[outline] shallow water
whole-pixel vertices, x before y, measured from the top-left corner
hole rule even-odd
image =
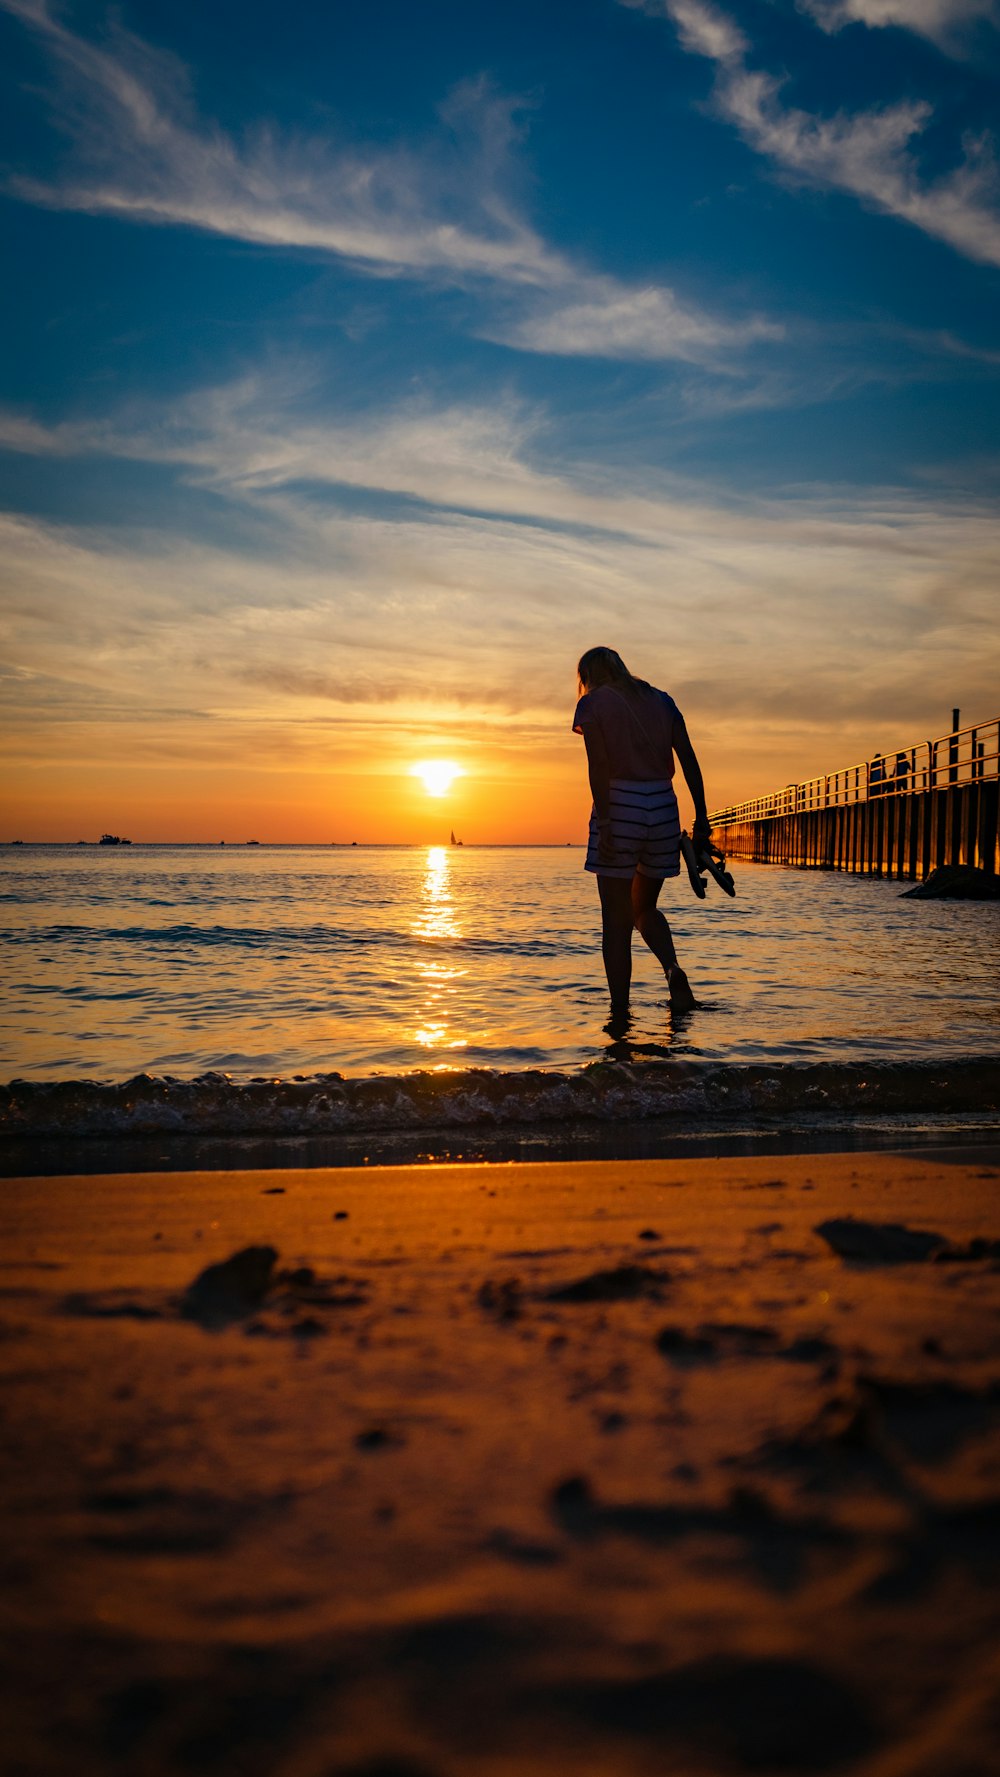
[[[0,1031],[0,1079],[118,1081],[140,1072],[191,1079],[211,1069],[245,1081],[255,1076],[404,1074],[418,1069],[574,1070],[610,1054],[620,1061],[671,1058],[717,1064],[926,1063],[949,1057],[1000,1056],[1000,1007],[996,987],[1000,905],[901,900],[902,883],[737,863],[735,902],[714,890],[698,903],[684,878],[666,885],[661,899],[701,1007],[672,1023],[658,966],[636,939],[632,1026],[624,1043],[608,1039],[596,888],[578,848],[21,847],[0,850],[0,959],[5,984]]]

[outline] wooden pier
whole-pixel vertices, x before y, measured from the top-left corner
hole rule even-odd
[[[998,753],[999,718],[961,730],[956,724],[948,734],[826,775],[711,814],[714,841],[729,858],[921,880],[941,865],[968,865],[1000,875],[1000,775]]]

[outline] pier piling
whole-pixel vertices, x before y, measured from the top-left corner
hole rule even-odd
[[[728,857],[914,880],[943,865],[966,865],[1000,875],[1000,717],[959,730],[957,710],[949,733],[806,782],[790,784],[771,794],[712,813],[714,840]]]

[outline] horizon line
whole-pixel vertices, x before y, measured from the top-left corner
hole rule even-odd
[[[494,849],[586,849],[586,841],[458,841],[454,845],[448,840],[435,839],[403,841],[215,840],[164,839],[120,840],[117,845],[102,845],[100,840],[74,839],[16,839],[0,840],[0,849],[18,849],[39,846],[97,849],[106,851],[147,847],[201,847],[214,850],[272,849],[303,848],[330,850],[335,849],[421,849],[432,846],[449,850]]]

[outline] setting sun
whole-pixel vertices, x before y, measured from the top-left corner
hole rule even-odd
[[[462,775],[461,767],[448,760],[430,760],[416,763],[412,768],[412,775],[419,777],[429,795],[440,797],[446,794],[456,778]]]

